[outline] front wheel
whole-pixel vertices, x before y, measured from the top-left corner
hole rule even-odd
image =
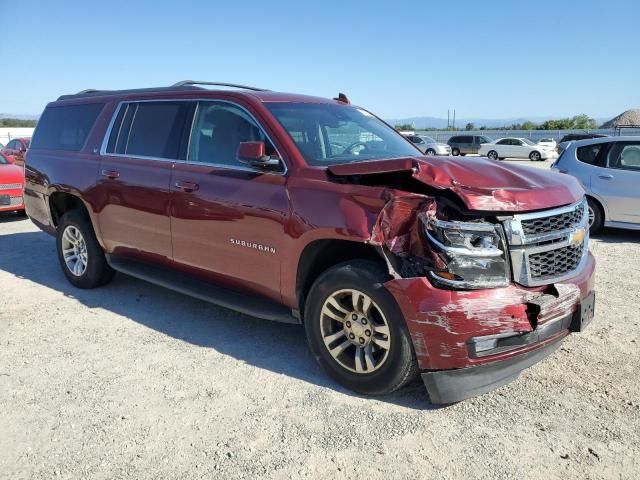
[[[541,159],[541,154],[537,151],[532,151],[529,156],[529,159],[532,161],[540,161]]]
[[[64,274],[71,284],[79,288],[88,289],[94,288],[107,283],[112,279],[114,272],[108,264],[104,254],[97,240],[91,222],[85,213],[78,210],[73,210],[64,214],[57,228],[57,251],[60,264]]]
[[[496,151],[492,150],[487,153],[487,156],[489,159],[496,160],[498,159],[498,154]]]
[[[435,150],[431,149],[427,149],[425,153],[426,153],[427,156],[435,156],[436,154]]]
[[[374,262],[362,260],[343,263],[333,267],[322,274],[313,285],[306,302],[304,320],[308,343],[317,361],[337,382],[354,391],[366,394],[386,394],[394,391],[406,384],[417,374],[417,364],[410,337],[401,311],[392,296],[383,285],[389,276],[380,265]]]

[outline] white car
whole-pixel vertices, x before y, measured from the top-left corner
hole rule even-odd
[[[549,150],[551,150],[555,151],[557,146],[557,142],[552,138],[543,138],[538,141],[537,144],[543,147],[545,147]]]
[[[478,152],[480,156],[486,156],[491,159],[495,160],[497,159],[501,160],[505,158],[528,158],[532,161],[541,161],[556,156],[548,148],[537,144],[526,138],[521,138],[511,137],[509,138],[501,138],[489,143],[485,143],[481,145]]]

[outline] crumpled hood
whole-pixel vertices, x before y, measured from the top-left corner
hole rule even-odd
[[[455,157],[451,158],[439,157],[418,157],[387,160],[356,162],[331,166],[327,168],[333,175],[361,175],[405,171],[412,171],[414,178],[425,184],[438,189],[447,189],[457,194],[470,210],[509,212],[519,212],[546,209],[574,203],[584,196],[584,190],[577,180],[571,176],[537,168],[503,163],[477,157]]]
[[[22,167],[12,164],[0,164],[0,184],[10,184],[19,183],[24,187],[24,172]]]

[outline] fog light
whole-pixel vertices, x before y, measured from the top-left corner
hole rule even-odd
[[[478,339],[474,340],[475,352],[478,353],[493,349],[497,347],[498,341],[497,337],[492,339]]]

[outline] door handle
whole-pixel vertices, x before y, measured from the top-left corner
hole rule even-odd
[[[614,178],[613,175],[607,174],[601,174],[597,176],[601,179],[609,180]]]
[[[101,173],[104,177],[106,177],[110,179],[115,179],[119,177],[120,175],[121,174],[117,171],[113,170],[102,170]]]
[[[199,186],[198,184],[194,182],[182,181],[177,181],[174,186],[178,189],[188,193],[198,190]]]

